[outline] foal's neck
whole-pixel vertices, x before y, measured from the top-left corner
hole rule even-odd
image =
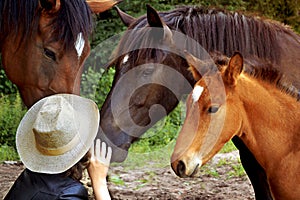
[[[241,77],[236,89],[242,102],[244,107],[243,122],[243,132],[242,139],[258,160],[261,161],[262,166],[269,167],[266,165],[272,165],[277,162],[278,163],[288,152],[295,151],[300,151],[298,143],[300,140],[300,125],[299,121],[300,117],[300,103],[298,103],[296,99],[280,90],[273,84],[261,80],[257,80],[246,75]]]

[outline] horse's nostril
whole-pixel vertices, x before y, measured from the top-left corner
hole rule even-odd
[[[126,143],[125,143],[120,146],[120,148],[122,148],[124,150],[128,150],[130,148],[131,144],[130,142]]]
[[[131,143],[126,143],[124,146],[125,149],[129,149],[131,145]]]
[[[186,169],[186,167],[183,161],[180,160],[178,163],[177,168],[177,172],[179,177],[186,177],[185,173]]]

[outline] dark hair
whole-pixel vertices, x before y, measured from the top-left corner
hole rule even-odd
[[[64,171],[64,175],[67,177],[70,177],[74,179],[75,180],[80,181],[82,179],[83,171],[87,168],[89,164],[89,160],[91,156],[91,155],[89,152],[84,155],[86,156],[82,156],[84,157],[72,167],[65,172]]]
[[[61,0],[61,8],[54,19],[47,25],[52,27],[53,39],[57,41],[62,41],[64,48],[68,50],[73,47],[79,33],[81,33],[85,39],[88,38],[92,31],[93,27],[92,13],[88,5],[85,0]],[[22,1],[18,0],[0,0],[0,45],[7,35],[12,35],[13,33],[16,37],[18,33],[22,34],[22,37],[26,39],[34,34],[33,30],[37,30],[39,20],[42,10],[39,5],[39,0]]]

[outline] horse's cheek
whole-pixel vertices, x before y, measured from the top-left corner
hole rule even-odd
[[[29,74],[26,72],[28,71],[26,63],[26,57],[25,59],[23,58],[27,56],[26,55],[22,55],[22,52],[19,52],[15,54],[12,52],[15,52],[14,48],[12,48],[8,47],[1,52],[2,54],[2,61],[3,67],[7,76],[9,79],[11,81],[18,86],[24,84],[28,78],[28,76],[24,76],[25,74]],[[9,67],[12,66],[14,67]]]

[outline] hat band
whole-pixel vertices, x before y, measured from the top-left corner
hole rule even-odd
[[[73,149],[74,146],[77,145],[80,139],[78,135],[75,135],[75,136],[70,142],[63,146],[58,148],[50,148],[44,147],[36,143],[36,147],[38,150],[40,152],[45,155],[53,156],[57,156],[65,153]]]

